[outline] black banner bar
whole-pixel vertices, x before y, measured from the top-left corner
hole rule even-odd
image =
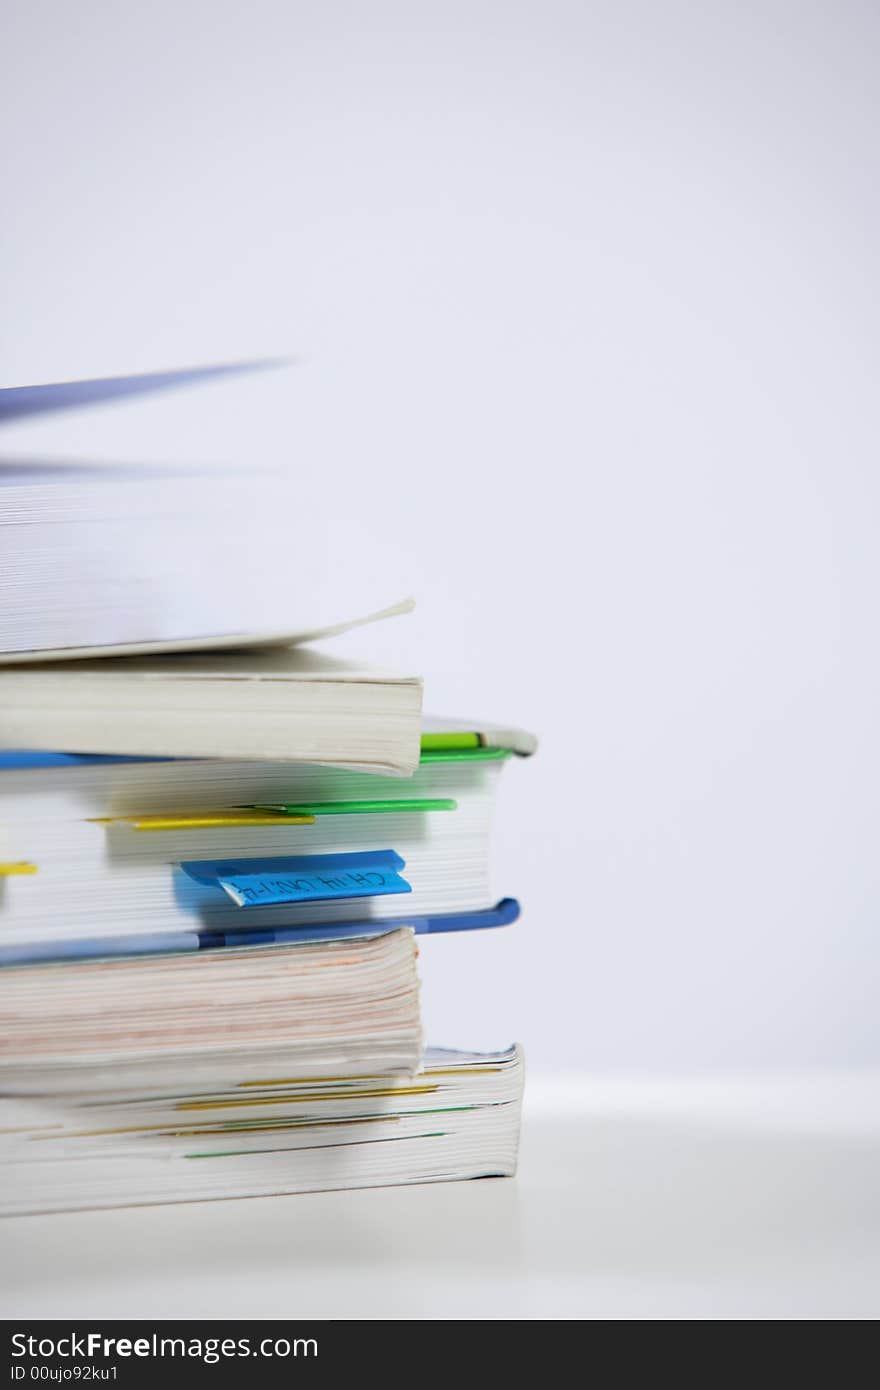
[[[473,1351],[485,1350],[497,1374],[510,1356],[512,1374],[526,1346],[522,1323],[515,1339],[491,1322],[440,1323],[415,1321],[395,1321],[391,1309],[388,1321],[217,1320],[175,1321],[80,1319],[68,1321],[25,1319],[4,1321],[2,1339],[6,1357],[0,1360],[0,1389],[38,1385],[143,1387],[224,1385],[234,1376],[244,1387],[319,1383],[321,1368],[337,1377],[341,1371],[370,1379],[381,1377],[393,1382],[404,1367],[409,1381],[428,1363],[434,1372],[448,1370],[460,1375],[463,1365],[472,1363]],[[528,1324],[539,1337],[541,1324]]]

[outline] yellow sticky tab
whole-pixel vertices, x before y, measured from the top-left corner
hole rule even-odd
[[[37,865],[24,861],[16,861],[14,862],[0,862],[0,877],[5,877],[21,875],[32,875],[38,872]]]
[[[311,825],[316,821],[313,815],[295,816],[277,812],[246,808],[167,815],[121,816],[94,818],[95,823],[108,825],[121,824],[129,825],[136,831],[177,831],[273,825]]]

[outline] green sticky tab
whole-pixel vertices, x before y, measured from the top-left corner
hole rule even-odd
[[[469,763],[474,762],[500,760],[511,756],[511,750],[504,748],[491,748],[479,746],[474,748],[464,749],[447,748],[422,750],[420,757],[420,765],[458,762]]]
[[[307,811],[301,804],[291,805],[271,805],[261,804],[257,809],[274,811],[294,817],[349,814],[404,813],[423,813],[437,811],[452,811],[457,809],[457,801],[447,798],[408,798],[400,799],[355,800],[318,803],[310,803]]]
[[[450,731],[450,732],[423,733],[421,737],[421,751],[441,749],[472,749],[481,747],[481,739],[479,734],[475,732]]]

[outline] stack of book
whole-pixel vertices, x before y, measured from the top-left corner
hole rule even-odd
[[[473,722],[423,719],[420,679],[362,670],[292,642],[315,634],[309,619],[267,624],[255,581],[252,610],[197,628],[199,568],[186,586],[177,572],[160,634],[147,606],[116,604],[105,594],[97,610],[76,583],[103,524],[116,528],[118,513],[100,502],[102,482],[94,482],[88,527],[42,517],[32,568],[52,585],[51,528],[62,527],[70,622],[35,622],[18,608],[22,579],[0,571],[0,1188],[0,1211],[5,1214],[504,1175],[515,1170],[523,1079],[523,1056],[516,1045],[488,1055],[423,1047],[416,942],[420,933],[484,929],[511,924],[520,913],[516,901],[491,894],[488,828],[498,779],[507,761],[535,750],[529,734]],[[0,517],[14,537],[48,470],[18,463],[7,481],[12,504]],[[120,593],[142,565],[143,545],[130,558],[117,543],[96,548],[117,566]],[[70,386],[26,392],[35,410],[70,402]],[[191,551],[205,554],[208,544],[201,514],[188,527]],[[119,382],[84,385],[82,398],[125,393]],[[75,481],[67,482],[75,510],[82,500]]]

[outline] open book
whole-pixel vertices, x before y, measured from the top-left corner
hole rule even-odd
[[[0,663],[201,648],[233,648],[307,641],[410,609],[413,602],[390,591],[357,550],[358,537],[341,527],[330,499],[318,492],[306,466],[291,477],[257,461],[240,470],[0,458]],[[245,363],[86,381],[0,389],[0,425],[103,402],[115,402],[276,364]],[[351,612],[351,572],[358,573],[359,612]]]

